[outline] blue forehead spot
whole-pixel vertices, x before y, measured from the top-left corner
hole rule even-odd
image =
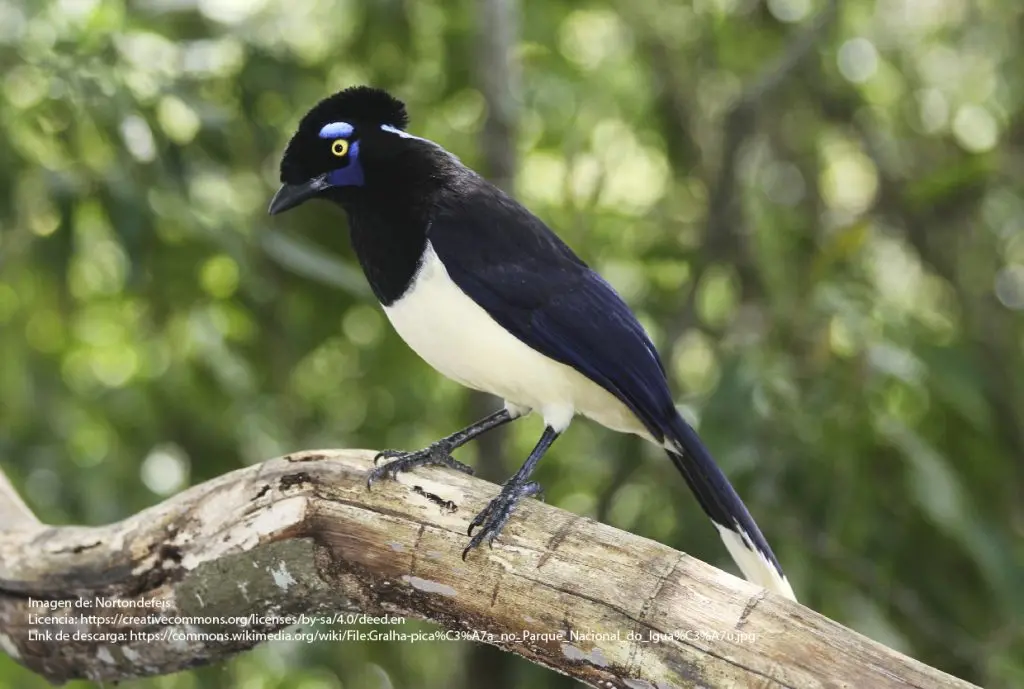
[[[332,122],[322,127],[319,133],[319,137],[324,138],[335,138],[351,136],[354,131],[354,127],[350,124],[346,122]]]

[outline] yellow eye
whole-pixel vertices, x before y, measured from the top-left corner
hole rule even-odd
[[[345,139],[337,139],[332,142],[331,151],[334,156],[339,157],[344,157],[347,153],[349,149],[349,142]]]

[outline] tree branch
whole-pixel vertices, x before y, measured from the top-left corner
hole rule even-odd
[[[372,452],[327,450],[297,453],[215,478],[116,524],[102,527],[57,527],[24,523],[0,533],[0,647],[22,664],[56,682],[82,677],[109,681],[167,673],[220,660],[256,645],[262,633],[284,628],[286,615],[325,615],[342,610],[425,619],[492,644],[596,687],[793,687],[848,686],[942,688],[971,686],[859,635],[809,610],[660,544],[531,500],[521,506],[493,550],[482,548],[461,561],[468,521],[494,493],[495,486],[459,473],[436,469],[417,471],[368,491],[364,483]],[[245,629],[225,617],[251,615],[264,616]]]

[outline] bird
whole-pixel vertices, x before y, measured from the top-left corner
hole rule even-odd
[[[280,186],[268,206],[272,217],[315,198],[333,203],[346,213],[351,245],[373,293],[397,334],[430,366],[461,385],[500,397],[505,405],[479,421],[416,451],[387,450],[376,455],[366,486],[421,466],[436,465],[472,474],[471,468],[452,457],[452,452],[483,433],[534,412],[542,417],[545,426],[537,443],[518,470],[470,524],[463,557],[486,541],[491,548],[520,501],[542,491],[531,475],[540,460],[578,414],[615,431],[637,435],[663,448],[715,527],[734,561],[747,580],[792,600],[797,600],[780,564],[749,511],[692,426],[678,413],[661,357],[628,305],[609,283],[577,256],[541,219],[437,143],[409,132],[406,104],[384,89],[364,85],[347,87],[319,101],[302,117],[280,160]]]

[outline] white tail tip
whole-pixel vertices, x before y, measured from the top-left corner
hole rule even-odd
[[[792,588],[787,579],[766,556],[754,548],[751,541],[742,530],[737,531],[715,524],[724,543],[737,565],[747,580],[794,601],[797,600]]]

